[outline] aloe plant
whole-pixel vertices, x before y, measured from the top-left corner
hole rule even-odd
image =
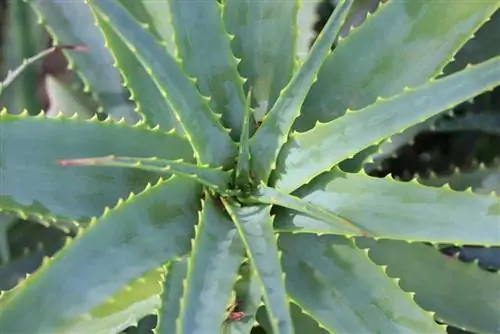
[[[0,331],[7,333],[118,333],[150,313],[158,315],[157,333],[249,333],[257,322],[269,333],[398,332],[436,333],[447,331],[443,323],[478,332],[498,332],[500,313],[496,291],[500,291],[498,276],[480,270],[476,264],[466,264],[443,256],[433,244],[500,246],[500,201],[497,196],[400,181],[341,170],[339,164],[364,149],[460,103],[496,87],[500,82],[500,55],[437,79],[444,67],[500,5],[500,1],[456,3],[451,11],[448,2],[387,2],[343,39],[338,36],[356,0],[341,1],[304,61],[297,61],[296,53],[298,1],[271,2],[171,0],[167,2],[112,0],[89,0],[81,5],[90,10],[135,102],[140,121],[133,125],[106,119],[64,116],[72,110],[64,110],[57,116],[0,113],[1,167],[0,207],[3,211],[56,224],[76,224],[80,232],[34,273],[0,297]],[[76,99],[63,99],[58,108],[76,107],[80,115],[89,115]],[[41,4],[59,2],[28,0],[42,17]],[[169,14],[166,23],[155,9]],[[173,42],[167,38],[169,29],[174,32]]]

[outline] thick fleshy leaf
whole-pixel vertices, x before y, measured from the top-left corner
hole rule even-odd
[[[277,191],[271,187],[262,186],[250,197],[259,203],[270,204],[283,207],[300,213],[316,220],[322,221],[329,225],[336,226],[331,229],[344,232],[340,234],[357,235],[368,235],[367,231],[358,225],[348,220],[325,208],[298,197]],[[292,212],[287,210],[286,212]]]
[[[136,19],[148,27],[153,34],[164,43],[166,44],[166,47],[170,54],[175,55],[176,47],[173,37],[174,37],[174,33],[171,20],[171,15],[168,0],[141,0],[135,1],[119,0],[129,11]]]
[[[182,125],[176,118],[171,103],[165,98],[161,87],[158,87],[153,77],[148,74],[148,67],[141,63],[129,45],[124,42],[107,21],[100,16],[96,14],[95,19],[103,33],[105,37],[108,49],[116,61],[118,67],[126,81],[126,86],[130,91],[139,112],[146,117],[146,124],[153,127],[159,125],[160,129],[167,131],[175,128],[178,133],[184,133]],[[130,4],[133,3],[140,5],[139,1],[125,1]]]
[[[216,1],[182,0],[169,0],[170,8],[175,35],[175,40],[184,69],[187,74],[197,79],[197,87],[203,95],[210,96],[210,105],[213,111],[222,115],[222,123],[230,129],[233,139],[237,140],[241,135],[245,103],[245,96],[243,92],[243,86],[244,80],[240,77],[237,67],[237,61],[232,52],[230,44],[230,37],[225,30],[222,15],[221,5]]]
[[[88,0],[95,16],[99,16],[109,24],[136,56],[139,62],[145,67],[148,74],[171,104],[175,113],[187,135],[200,162],[205,164],[226,165],[230,164],[237,152],[236,145],[231,139],[227,130],[222,127],[216,115],[211,109],[206,99],[198,92],[194,83],[183,71],[179,62],[167,52],[164,46],[158,42],[154,36],[143,28],[117,0]]]
[[[457,192],[447,188],[432,188],[413,182],[402,182],[394,180],[389,177],[384,179],[371,177],[363,173],[351,174],[336,169],[322,175],[297,192],[297,196],[316,205],[321,206],[370,231],[371,235],[383,238],[457,243],[464,244],[500,245],[500,199],[495,196],[480,195],[469,192]],[[278,213],[275,220],[275,230],[290,232],[348,234],[335,225],[299,214],[283,210]]]
[[[236,293],[236,297],[237,303],[236,308],[237,312],[243,312],[244,316],[238,320],[226,322],[225,333],[223,334],[249,334],[255,322],[255,317],[262,299],[262,293],[261,284],[258,273],[255,269],[249,262],[245,262],[240,268],[240,278],[236,283],[234,289]]]
[[[415,89],[407,89],[402,93],[388,99],[380,99],[374,104],[362,109],[348,112],[345,116],[328,123],[320,123],[312,130],[302,133],[295,133],[285,145],[281,151],[275,179],[277,187],[285,191],[293,191],[313,178],[364,148],[406,128],[411,125],[469,99],[500,84],[500,56],[439,80],[432,81]],[[366,131],[368,125],[371,131]]]
[[[225,211],[223,205],[219,199],[206,194],[201,216],[200,223],[196,228],[196,236],[194,240],[193,247],[188,263],[188,273],[184,288],[184,294],[181,303],[181,311],[177,324],[180,333],[219,333],[226,317],[227,302],[231,302],[230,297],[238,272],[239,267],[245,254],[243,243],[235,226]]]
[[[497,6],[497,9],[487,22],[485,22],[475,34],[473,38],[466,43],[454,57],[453,61],[448,64],[443,71],[446,75],[460,70],[471,63],[475,64],[496,56],[500,53],[500,34],[497,33],[500,31],[500,6]]]
[[[172,174],[190,178],[198,182],[219,192],[224,193],[228,188],[230,184],[231,176],[230,172],[219,169],[201,166],[184,162],[180,160],[175,161],[171,160],[159,159],[155,157],[149,158],[123,157],[118,157],[111,155],[109,156],[84,158],[68,160],[60,160],[58,163],[63,166],[100,166],[130,168],[165,174]]]
[[[253,159],[251,160],[254,173],[259,181],[267,182],[272,170],[276,167],[275,163],[282,147],[288,138],[289,133],[310,88],[316,77],[319,70],[330,50],[331,45],[337,36],[351,6],[353,4],[353,0],[342,1],[328,21],[323,31],[316,41],[308,57],[295,74],[279,96],[276,102],[264,119],[263,123],[252,138],[251,145],[251,150]]]
[[[299,4],[298,0],[270,1],[240,0],[224,0],[224,10],[223,15],[225,26],[229,33],[235,36],[231,44],[234,54],[242,60],[238,67],[242,76],[248,80],[245,85],[245,92],[252,88],[252,97],[256,102],[261,118],[266,111],[272,107],[281,92],[292,76],[295,64],[295,58],[296,40],[298,32],[297,25],[297,16]]]
[[[500,1],[494,0],[489,2],[465,1],[455,4],[451,12],[448,3],[439,1],[388,1],[358,28],[338,44],[321,69],[317,81],[313,86],[304,103],[301,113],[294,126],[295,130],[304,131],[313,128],[317,120],[325,123],[341,116],[349,109],[357,110],[372,104],[380,96],[387,97],[400,93],[405,86],[413,87],[421,85],[439,74],[452,57],[484,22],[498,8]],[[361,54],[358,50],[371,50]]]
[[[52,215],[74,219],[84,219],[101,214],[104,207],[114,205],[119,198],[125,197],[131,192],[141,191],[148,182],[153,182],[159,178],[153,173],[128,169],[113,169],[102,167],[71,168],[58,166],[56,160],[115,154],[146,157],[155,156],[168,159],[182,159],[193,162],[192,152],[187,141],[173,134],[167,134],[148,129],[141,124],[133,127],[107,122],[87,121],[74,119],[16,116],[0,113],[0,132],[2,136],[2,154],[0,154],[0,172],[2,176],[0,191],[0,208],[15,211],[22,211],[33,214]]]
[[[296,333],[319,334],[331,334],[331,332],[321,327],[319,323],[311,317],[306,314],[301,310],[299,306],[291,302],[290,305],[292,319]],[[257,319],[260,325],[266,330],[266,334],[273,334],[272,328],[271,328],[267,314],[264,307],[260,307],[257,314]]]
[[[119,71],[113,65],[113,59],[105,45],[103,35],[94,24],[94,19],[87,5],[82,1],[52,0],[27,0],[33,7],[41,21],[47,28],[56,44],[79,44],[87,46],[91,52],[80,54],[69,52],[64,53],[70,64],[70,68],[73,68],[85,83],[85,90],[90,92],[100,103],[104,111],[113,118],[125,117],[131,124],[138,120],[138,116],[133,109],[133,105],[129,103],[127,95],[123,87]]]
[[[424,311],[412,300],[411,295],[401,290],[397,283],[387,277],[382,268],[370,261],[364,252],[358,249],[353,241],[339,236],[329,236],[281,234],[279,240],[279,246],[283,253],[282,259],[288,293],[293,301],[325,328],[333,332],[344,333],[374,332],[387,333],[405,332],[422,333],[445,333],[444,328],[440,328],[433,320],[432,315]]]
[[[239,143],[239,150],[237,164],[235,172],[235,184],[241,188],[246,186],[250,184],[251,180],[251,163],[250,140],[250,125],[252,114],[250,107],[251,101],[251,91],[248,92],[246,100],[243,119],[243,123],[241,129],[241,133]]]
[[[490,333],[497,332],[500,327],[500,278],[498,273],[491,273],[479,268],[476,263],[464,263],[453,257],[447,257],[433,247],[419,243],[408,243],[403,241],[359,239],[358,243],[364,248],[369,247],[369,257],[378,264],[388,266],[386,272],[391,277],[396,277],[400,279],[399,284],[405,291],[415,292],[414,300],[425,310],[436,312],[435,317],[440,320],[472,332],[479,332]]]
[[[42,44],[45,39],[41,38],[43,29],[37,25],[34,15],[29,5],[23,1],[8,2],[6,14],[2,14],[4,18],[3,30],[2,67],[2,82],[4,77],[9,78],[9,71],[13,71],[21,65],[25,60],[38,54],[46,46]],[[3,94],[0,102],[1,108],[5,108],[12,113],[20,113],[26,109],[30,115],[36,115],[41,111],[42,107],[36,97],[35,93],[38,89],[37,70],[36,65],[24,66],[23,70],[18,72],[16,80],[10,83],[5,90],[7,94]],[[0,87],[0,92],[4,90],[5,81]]]
[[[260,205],[240,207],[236,204],[227,202],[223,198],[224,204],[236,226],[245,246],[249,258],[252,265],[255,269],[261,283],[263,297],[273,330],[274,334],[293,334],[294,330],[291,318],[287,294],[285,288],[284,275],[281,269],[280,258],[280,254],[276,243],[276,239],[272,224],[272,218],[270,214],[271,206],[265,205]]]
[[[181,304],[180,304],[183,293],[184,287],[183,283],[186,278],[187,272],[187,257],[180,258],[182,259],[171,261],[166,268],[166,274],[164,282],[163,289],[161,296],[161,307],[158,318],[158,324],[156,330],[158,334],[174,334],[178,333],[177,327],[178,325],[177,320],[180,313]]]
[[[500,112],[484,112],[480,114],[471,113],[461,116],[455,116],[449,119],[444,119],[436,122],[433,126],[431,130],[439,132],[473,131],[479,131],[498,136],[500,136]]]
[[[57,253],[53,260],[46,264],[13,292],[3,305],[0,316],[3,331],[16,333],[61,332],[84,320],[86,316],[119,291],[126,284],[176,257],[186,254],[190,249],[190,239],[193,235],[199,204],[200,187],[193,181],[174,177],[149,188],[139,195],[130,197],[127,201],[120,201],[116,208],[107,212],[68,246]],[[36,309],[38,312],[26,312],[27,309]]]
[[[89,333],[98,334],[119,333],[130,326],[135,326],[140,319],[154,312],[160,305],[160,297],[162,272],[161,268],[157,268],[150,271],[141,277],[128,284],[108,300],[94,309],[85,316],[85,318],[65,329],[61,333]]]

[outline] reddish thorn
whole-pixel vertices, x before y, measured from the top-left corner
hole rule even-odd
[[[245,313],[241,311],[239,312],[233,312],[229,315],[228,320],[233,321],[240,321],[245,315]]]

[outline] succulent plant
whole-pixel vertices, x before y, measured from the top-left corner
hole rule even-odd
[[[500,55],[439,78],[444,67],[500,5],[500,1],[447,3],[387,1],[344,38],[338,37],[355,0],[341,0],[304,61],[296,59],[297,15],[300,1],[198,0],[143,1],[91,0],[76,5],[90,11],[135,103],[138,123],[82,117],[86,107],[71,99],[57,106],[82,111],[73,117],[65,116],[72,110],[61,110],[60,115],[0,113],[0,210],[78,231],[54,256],[45,258],[41,268],[0,297],[0,332],[5,333],[118,333],[148,314],[158,314],[156,333],[249,333],[257,322],[269,333],[398,332],[435,333],[447,331],[443,323],[478,332],[498,332],[500,313],[496,291],[500,291],[499,275],[483,271],[474,263],[459,262],[440,254],[437,244],[500,246],[500,200],[497,196],[423,185],[416,180],[405,182],[342,169],[339,165],[359,152],[441,112],[500,85]],[[106,86],[98,75],[85,80],[107,115],[110,108]],[[64,1],[28,0],[43,21],[57,12],[46,9]],[[84,61],[96,55],[76,55],[81,77],[95,70]]]

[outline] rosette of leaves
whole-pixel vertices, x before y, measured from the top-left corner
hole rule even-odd
[[[56,221],[74,221],[82,230],[33,274],[0,297],[0,328],[7,333],[117,333],[149,314],[158,314],[157,333],[249,333],[257,322],[269,333],[398,332],[446,332],[444,323],[479,332],[497,332],[500,318],[497,296],[490,291],[500,291],[499,276],[479,270],[478,266],[448,259],[427,243],[500,245],[500,199],[496,196],[393,180],[343,171],[338,164],[360,151],[442,111],[494,88],[500,83],[500,56],[437,79],[443,68],[500,5],[500,1],[446,3],[388,1],[345,38],[337,38],[354,0],[341,1],[303,63],[296,60],[296,18],[300,1],[263,2],[230,0],[220,1],[171,0],[167,2],[142,1],[88,0],[85,4],[90,9],[142,118],[134,125],[109,120],[1,114],[0,207],[6,212]],[[175,32],[171,41],[166,31]],[[334,52],[329,48],[338,39]],[[255,117],[259,109],[265,117]]]

